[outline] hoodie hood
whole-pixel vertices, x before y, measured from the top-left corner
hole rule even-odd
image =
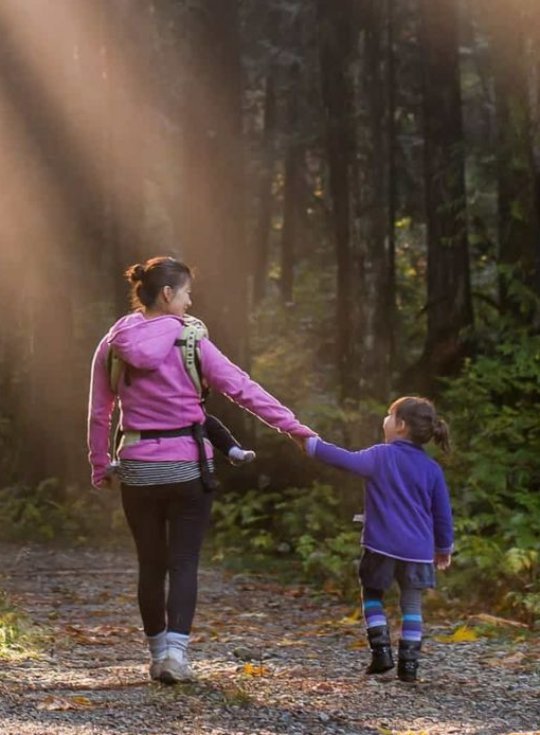
[[[113,325],[107,336],[107,342],[124,362],[138,369],[151,370],[159,366],[175,345],[175,341],[179,338],[183,323],[180,318],[169,315],[147,319],[139,312],[123,317]]]

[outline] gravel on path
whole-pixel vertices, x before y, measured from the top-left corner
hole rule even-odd
[[[212,566],[200,572],[199,604],[191,649],[197,682],[171,687],[149,682],[147,654],[136,604],[136,572],[134,556],[128,552],[3,546],[3,577],[0,587],[45,635],[43,648],[37,657],[14,655],[2,661],[0,672],[0,735],[206,735],[320,735],[540,735],[540,643],[530,636],[500,635],[459,642],[448,639],[454,626],[442,621],[427,626],[419,684],[409,685],[397,681],[394,671],[378,679],[363,674],[368,658],[361,621],[343,603],[301,587],[285,586],[275,579],[249,574],[232,575]]]

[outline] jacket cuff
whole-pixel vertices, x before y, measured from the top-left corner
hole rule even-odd
[[[305,446],[306,454],[311,457],[315,456],[316,446],[320,438],[316,436],[311,436],[305,441]]]
[[[453,544],[451,547],[442,548],[438,547],[435,548],[435,553],[438,554],[452,554],[454,549],[454,548]]]

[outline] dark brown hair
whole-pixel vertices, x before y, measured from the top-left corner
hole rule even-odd
[[[428,443],[431,439],[447,453],[450,449],[450,442],[449,429],[447,423],[439,417],[432,402],[426,398],[405,396],[398,399],[391,404],[389,411],[395,415],[397,419],[403,420],[409,431],[409,437],[412,442],[421,445]]]
[[[136,264],[129,267],[124,274],[131,285],[130,299],[133,308],[152,307],[155,303],[162,289],[166,286],[176,289],[184,286],[187,281],[193,278],[192,272],[187,265],[171,257],[160,256],[149,259],[143,264]]]

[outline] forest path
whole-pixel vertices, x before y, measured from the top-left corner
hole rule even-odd
[[[200,597],[191,655],[199,681],[193,684],[170,687],[148,682],[146,653],[136,605],[136,571],[133,555],[127,552],[4,546],[1,586],[30,620],[47,630],[46,646],[38,657],[3,660],[0,670],[0,734],[11,735],[236,735],[296,733],[306,735],[503,735],[540,732],[540,681],[538,641],[507,636],[483,637],[467,642],[442,642],[436,636],[452,633],[450,624],[428,625],[421,670],[421,682],[414,686],[398,682],[393,672],[387,679],[367,678],[363,672],[368,656],[360,623],[350,616],[351,609],[326,596],[315,596],[310,590],[284,586],[274,580],[250,575],[231,575],[213,567],[201,570]]]

